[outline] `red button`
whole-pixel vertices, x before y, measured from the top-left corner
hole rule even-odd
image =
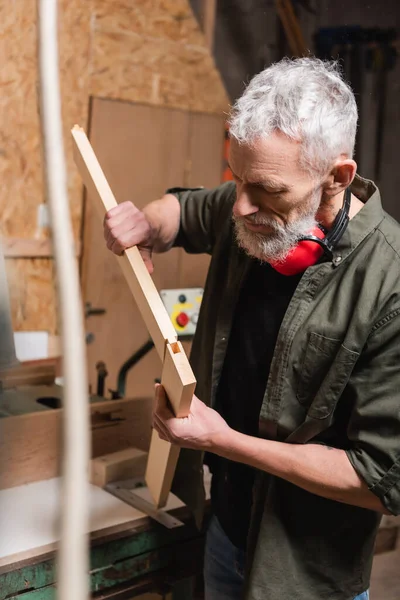
[[[180,312],[176,318],[176,320],[177,324],[181,327],[186,327],[189,321],[189,317],[186,313],[182,312],[181,313]]]

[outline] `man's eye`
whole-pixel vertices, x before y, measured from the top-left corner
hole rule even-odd
[[[265,192],[271,195],[280,195],[284,193],[286,191],[284,190],[273,190],[265,188],[263,188]]]
[[[261,189],[261,190],[269,195],[278,195],[283,193],[283,190],[272,190],[267,188],[261,184],[254,184],[254,187],[258,188],[256,189]]]

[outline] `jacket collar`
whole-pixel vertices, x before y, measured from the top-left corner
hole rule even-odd
[[[357,174],[350,188],[352,193],[364,203],[364,207],[351,219],[346,230],[334,249],[332,262],[335,266],[339,266],[344,259],[351,254],[354,249],[374,230],[375,230],[384,218],[384,213],[381,202],[380,193],[377,187],[373,181],[365,179]]]

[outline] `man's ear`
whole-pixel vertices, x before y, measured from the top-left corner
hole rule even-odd
[[[323,194],[327,197],[333,197],[347,188],[352,182],[355,176],[357,169],[357,165],[355,161],[351,159],[343,159],[337,161],[323,184]]]

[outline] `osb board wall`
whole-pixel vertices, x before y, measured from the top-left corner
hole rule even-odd
[[[227,110],[228,100],[219,76],[202,34],[186,0],[59,0],[59,17],[60,70],[64,131],[68,171],[68,185],[74,234],[77,240],[80,236],[82,205],[82,187],[72,159],[69,129],[75,122],[87,126],[90,95],[219,114]],[[0,3],[0,54],[2,58],[0,108],[0,173],[2,184],[0,188],[0,219],[2,235],[31,239],[44,233],[37,230],[37,207],[44,200],[39,113],[37,93],[38,79],[36,55],[37,35],[36,2],[32,0]],[[54,267],[52,259],[7,259],[14,330],[46,329],[52,332],[56,331],[56,317],[54,283]]]

